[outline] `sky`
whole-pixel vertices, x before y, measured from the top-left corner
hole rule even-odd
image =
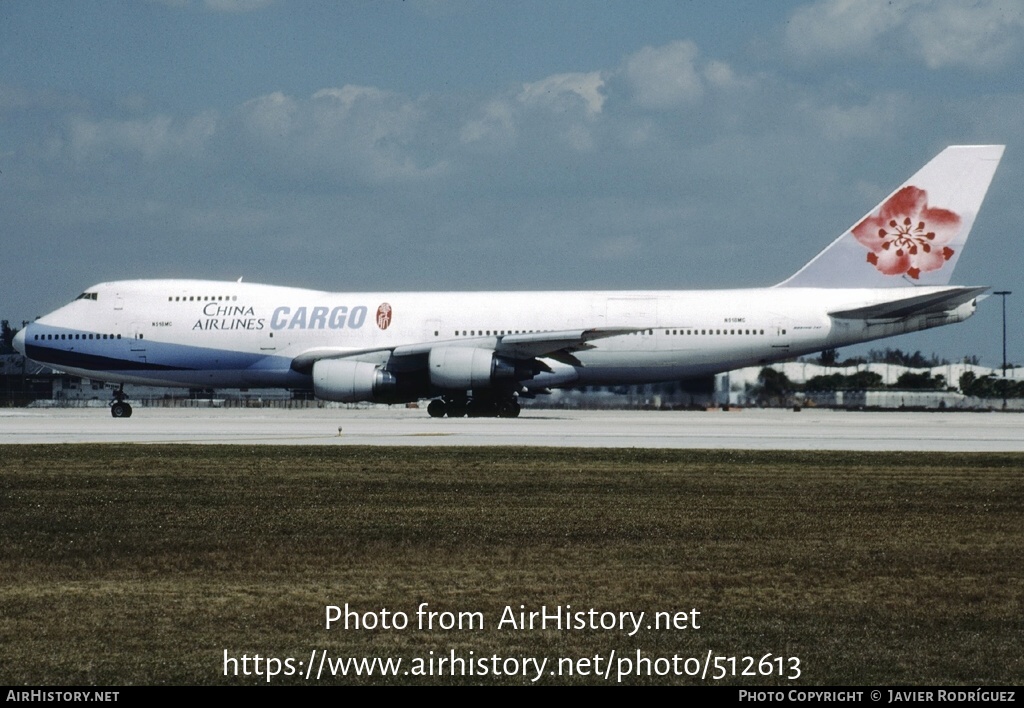
[[[456,290],[690,289],[770,286],[787,278],[948,144],[1006,144],[1006,152],[957,268],[954,283],[1007,289],[1008,359],[1023,363],[1024,250],[1018,224],[1024,153],[1024,2],[1000,0],[616,1],[349,0],[342,2],[251,0],[89,1],[0,2],[0,231],[2,238],[0,317],[19,323],[58,308],[96,282],[138,278],[202,278],[272,283],[335,291]],[[993,296],[965,323],[842,351],[843,357],[886,345],[956,360],[973,354],[992,367],[1001,363],[1001,301]]]

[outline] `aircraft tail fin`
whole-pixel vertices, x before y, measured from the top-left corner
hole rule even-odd
[[[776,287],[800,287],[869,288],[948,284],[1004,150],[1004,145],[950,146],[930,161],[900,187],[797,272]]]

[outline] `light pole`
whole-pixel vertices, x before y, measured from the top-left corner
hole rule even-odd
[[[1013,290],[997,290],[991,294],[1000,296],[1002,299],[1002,378],[1007,379],[1007,295],[1013,295]]]
[[[1001,296],[1002,300],[1002,367],[1003,389],[1004,393],[1003,398],[1003,408],[1006,408],[1007,402],[1008,384],[1006,380],[1007,359],[1006,348],[1006,297],[1012,294],[1012,291],[1007,291],[996,291],[992,294]]]

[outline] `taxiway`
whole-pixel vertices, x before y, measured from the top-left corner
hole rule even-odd
[[[937,413],[895,411],[865,412],[805,409],[801,411],[744,409],[674,412],[525,410],[519,419],[432,419],[422,410],[395,408],[281,410],[277,409],[137,408],[131,419],[113,420],[105,408],[0,409],[0,444],[90,443],[287,445],[478,446],[511,445],[531,446],[815,450],[957,451],[1024,451],[1024,414],[951,412]]]

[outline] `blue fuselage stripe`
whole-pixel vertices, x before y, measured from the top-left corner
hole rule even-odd
[[[88,339],[88,334],[63,328],[43,327],[34,323],[26,332],[26,355],[33,360],[60,368],[64,367],[101,372],[108,371],[237,371],[256,367],[260,369],[289,369],[290,359],[258,353],[218,349],[129,338],[113,339]]]

